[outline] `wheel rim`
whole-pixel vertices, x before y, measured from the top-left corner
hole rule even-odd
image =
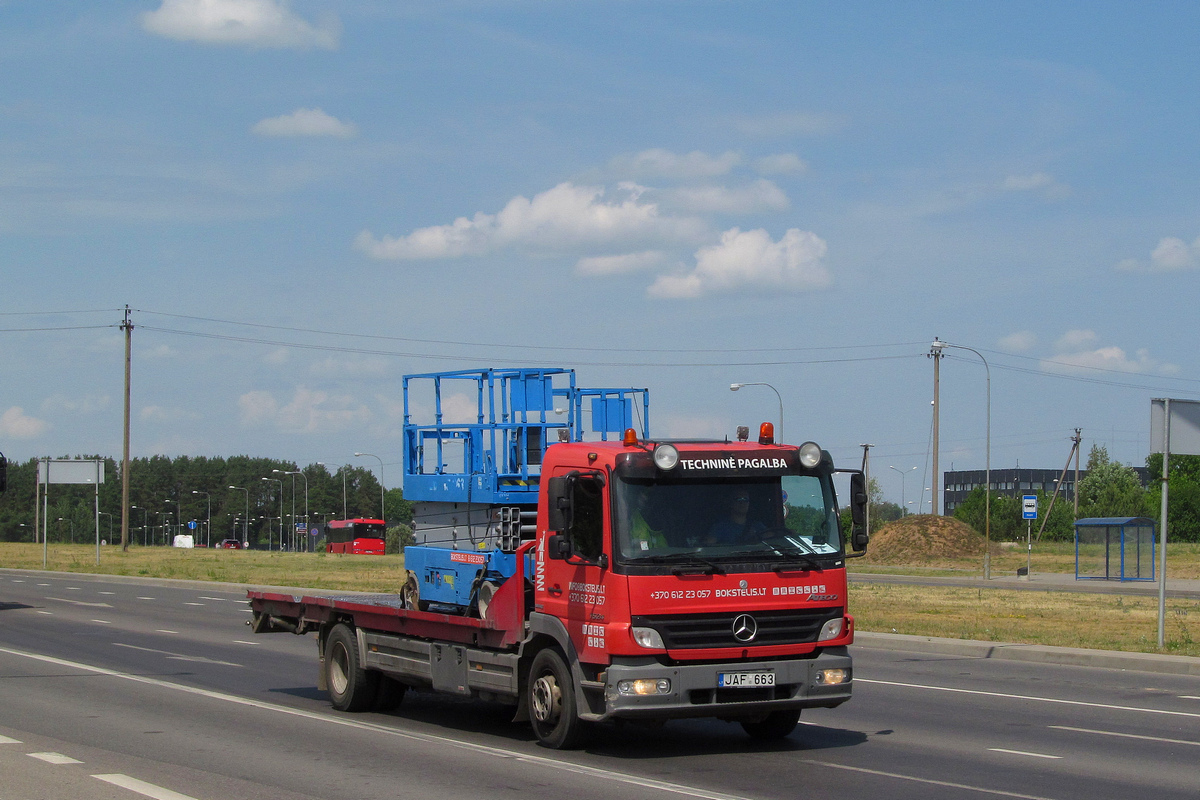
[[[534,683],[532,700],[534,715],[537,721],[543,723],[552,723],[557,720],[561,713],[561,706],[562,698],[561,689],[554,675],[548,673],[538,678]]]
[[[330,653],[330,662],[329,679],[331,687],[335,695],[344,695],[349,684],[348,673],[348,655],[345,646],[336,642]]]

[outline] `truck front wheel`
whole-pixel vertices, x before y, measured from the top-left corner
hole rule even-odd
[[[570,670],[559,652],[551,647],[539,652],[534,658],[528,680],[528,705],[532,724],[540,745],[555,749],[569,749],[578,745],[584,731],[584,722],[578,718],[576,702]]]
[[[786,737],[797,727],[800,714],[800,710],[780,710],[769,713],[763,720],[755,722],[741,722],[742,726],[746,733],[752,738],[760,740],[778,740]]]
[[[326,640],[325,665],[328,690],[332,705],[336,710],[353,712],[369,710],[374,706],[378,691],[380,673],[363,669],[360,663],[356,637],[353,629],[344,624],[336,624],[330,632]]]

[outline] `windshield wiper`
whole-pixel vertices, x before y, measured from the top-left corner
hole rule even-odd
[[[777,555],[789,560],[784,562],[772,564],[772,570],[777,572],[784,571],[790,567],[792,563],[797,562],[805,563],[812,567],[815,571],[823,572],[823,567],[818,560],[807,554],[800,552],[783,552],[777,551]]]
[[[717,564],[707,560],[691,557],[686,563],[681,563],[670,571],[676,576],[688,574],[717,574],[722,575],[727,574],[725,570]]]

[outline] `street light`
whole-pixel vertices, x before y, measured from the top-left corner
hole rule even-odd
[[[905,480],[907,473],[917,468],[915,465],[908,470],[902,470],[894,466],[889,465],[889,469],[896,471],[902,476],[902,510],[906,506],[905,499],[906,496],[905,491]]]
[[[56,521],[68,521],[70,525],[71,535],[71,542],[73,545],[74,539],[74,521],[69,519],[60,517]]]
[[[776,437],[776,442],[784,442],[783,427],[784,410],[782,398],[779,392],[773,385],[763,382],[749,382],[747,383],[731,383],[730,390],[735,392],[745,386],[765,386],[771,389],[777,396],[779,404],[779,427]]]
[[[143,547],[147,546],[147,526],[148,510],[145,508],[140,508],[144,513],[142,529],[143,531]],[[131,504],[130,509],[139,509],[139,507]]]
[[[109,512],[104,512],[100,511],[97,515],[108,516],[109,518],[109,524],[110,532],[108,540],[111,544],[113,535],[112,529],[113,525],[113,515]]]
[[[282,482],[280,479],[276,479],[263,477],[261,480],[267,482],[277,482],[280,486],[280,550],[282,550],[282,544],[283,530],[282,526],[283,514],[283,499]],[[269,545],[268,550],[271,549]]]
[[[386,521],[384,495],[384,486],[383,463],[381,458],[374,454],[362,452],[355,452],[353,456],[357,457],[370,456],[376,458],[380,463],[381,506],[381,512],[380,519]]]
[[[206,498],[208,504],[207,508],[206,535],[206,547],[211,547],[211,497],[208,492],[193,490],[191,494],[203,494]]]
[[[227,489],[238,490],[245,492],[246,515],[243,521],[243,542],[248,544],[248,523],[249,513],[248,488],[239,487],[230,485]]]
[[[274,468],[273,473],[287,474],[293,476],[292,480],[293,486],[293,512],[292,519],[293,541],[293,549],[295,549],[295,544],[294,533],[296,529],[295,522],[295,511],[294,509],[295,499],[294,478],[297,474],[305,480],[305,530],[307,533],[308,521],[308,487],[307,476],[301,471],[282,471]],[[301,542],[306,542],[306,539],[302,539]]]
[[[975,354],[981,359],[985,367],[986,383],[986,445],[985,468],[985,537],[984,576],[985,580],[990,578],[990,436],[990,410],[991,406],[990,379],[990,368],[985,357],[974,348],[946,343],[935,338],[931,346],[931,354],[942,355],[943,348],[950,348],[966,350]],[[934,475],[934,484],[939,480],[939,476]]]

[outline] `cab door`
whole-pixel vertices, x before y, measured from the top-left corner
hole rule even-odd
[[[567,543],[558,553],[550,552],[544,559],[544,591],[538,592],[543,612],[557,617],[564,622],[582,662],[607,663],[606,624],[610,617],[608,607],[611,602],[609,580],[611,573],[607,566],[611,558],[606,532],[610,530],[607,482],[599,472],[557,469],[555,477],[564,479],[551,499],[564,505],[563,523],[557,534],[558,541]]]

